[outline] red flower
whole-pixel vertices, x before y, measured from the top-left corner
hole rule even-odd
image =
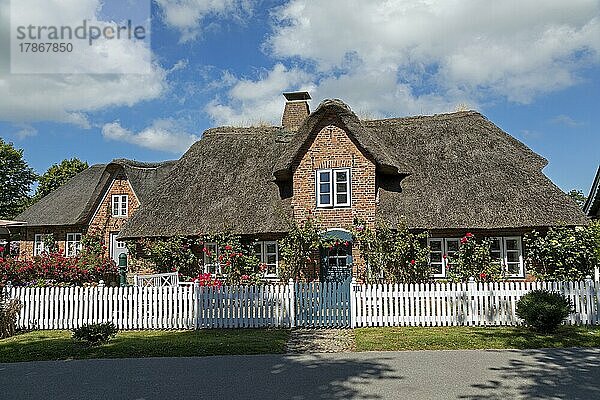
[[[468,232],[469,233],[466,233],[465,237],[470,238],[474,236],[472,233]]]
[[[227,245],[223,248],[228,251],[231,250],[232,250],[232,246],[228,245]]]
[[[247,275],[242,275],[241,278],[243,280],[248,280],[249,278],[249,276]]]
[[[443,259],[447,259],[447,255],[445,253],[443,256]]]
[[[3,252],[5,249],[3,246],[0,246],[0,252]]]
[[[481,273],[480,276],[481,279],[485,279],[487,278],[487,274],[485,273]]]
[[[467,237],[464,237],[460,239],[460,243],[463,244],[467,243],[468,239]]]
[[[351,245],[350,244],[349,241],[345,241],[344,245],[347,247]]]
[[[410,262],[411,265],[415,265],[416,262],[413,258]]]
[[[231,264],[230,260],[229,262],[228,260],[226,263],[227,266],[230,266]]]

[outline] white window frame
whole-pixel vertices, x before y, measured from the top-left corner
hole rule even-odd
[[[47,251],[49,249],[46,249],[44,240],[44,238],[52,234],[35,234],[34,237],[34,256],[38,256]]]
[[[65,257],[76,257],[80,253],[81,249],[81,245],[82,233],[73,232],[66,234],[65,247]]]
[[[113,217],[127,217],[128,213],[128,194],[118,194],[116,195],[112,195],[111,200],[111,213]]]
[[[204,273],[209,273],[214,276],[218,276],[222,275],[222,271],[221,264],[219,258],[219,248],[217,243],[209,242],[204,243],[204,248],[210,251],[213,255],[209,258],[205,252],[203,254],[203,269]]]
[[[500,244],[500,258],[502,270],[506,277],[511,278],[525,278],[525,273],[523,251],[522,238],[519,236],[507,236],[505,237],[493,237],[489,238],[499,240]],[[518,252],[519,257],[518,266],[518,273],[515,274],[509,273],[509,264],[517,265],[517,262],[508,262],[508,253],[513,252]],[[518,249],[514,250],[509,250],[507,244],[507,240],[517,240],[518,245]]]
[[[432,252],[430,249],[429,264],[432,267],[431,257],[431,253],[441,253],[441,260],[442,274],[431,274],[435,278],[446,278],[447,274],[448,265],[451,264],[451,257],[448,256],[450,252],[449,249],[448,242],[452,242],[456,241],[458,244],[458,248],[460,248],[460,238],[451,237],[445,238],[436,238],[428,238],[428,246],[431,247],[431,242],[436,241],[441,242],[441,251]],[[435,264],[440,264],[436,262]]]
[[[261,264],[267,264],[267,269],[263,276],[266,278],[277,278],[279,273],[279,250],[277,241],[257,241],[254,246],[255,254],[258,257]],[[268,263],[268,255],[275,255],[275,263]],[[267,250],[269,245],[275,245],[275,253],[269,252]],[[257,250],[256,246],[260,246],[260,253],[255,250]],[[273,269],[274,266],[274,273],[269,273],[269,271]]]
[[[322,169],[316,170],[315,183],[316,181],[316,200],[318,208],[351,207],[351,195],[352,191],[351,188],[352,184],[350,168],[336,168],[334,169]],[[338,181],[336,172],[345,172],[347,181],[346,180],[347,190],[344,192],[347,196],[347,201],[342,203],[338,201],[337,197],[338,193],[337,187]],[[321,203],[321,174],[326,172],[329,176],[330,194],[330,199],[329,203]]]

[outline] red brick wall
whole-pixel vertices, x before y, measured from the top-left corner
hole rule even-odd
[[[125,175],[117,175],[105,195],[89,225],[89,232],[96,231],[101,232],[107,248],[107,256],[109,256],[110,246],[110,233],[120,232],[124,224],[135,212],[139,207],[140,203]],[[128,213],[127,217],[112,217],[112,195],[128,195]]]
[[[52,234],[60,252],[65,253],[66,239],[67,233],[85,233],[85,226],[61,226],[59,227],[29,227],[21,229],[21,237],[19,249],[19,254],[21,258],[28,259],[32,258],[34,255],[35,234]]]
[[[293,166],[293,191],[292,206],[295,220],[300,223],[306,220],[311,213],[325,228],[334,228],[351,229],[355,218],[365,221],[369,226],[373,226],[375,221],[376,196],[375,175],[375,164],[365,156],[348,136],[344,130],[336,126],[330,125],[321,129],[312,143],[308,143],[301,151],[302,156]],[[315,178],[317,169],[349,168],[351,172],[351,207],[325,209],[316,207],[316,187]],[[353,251],[355,274],[360,275],[364,268],[364,262],[360,256],[358,249],[354,246]]]

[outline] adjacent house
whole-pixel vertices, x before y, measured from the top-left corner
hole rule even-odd
[[[108,255],[117,263],[119,254],[128,251],[124,243],[116,240],[123,226],[135,213],[141,204],[153,196],[157,182],[167,175],[174,162],[152,163],[143,163],[121,159],[105,164],[94,165],[78,174],[66,183],[37,202],[18,216],[19,220],[26,221],[26,226],[21,229],[20,253],[22,257],[27,258],[38,255],[45,251],[48,244],[48,235],[52,235],[52,239],[58,246],[59,251],[68,256],[76,256],[80,250],[82,235],[93,230],[103,236]]]
[[[525,278],[522,236],[533,229],[545,230],[550,226],[587,224],[587,220],[577,205],[541,172],[548,162],[478,113],[471,111],[439,115],[362,121],[341,100],[325,100],[313,113],[309,113],[308,92],[285,93],[287,101],[281,127],[221,127],[208,130],[169,171],[159,191],[143,204],[121,232],[122,239],[206,234],[228,231],[259,241],[256,246],[257,255],[268,264],[270,274],[276,275],[278,263],[277,240],[285,235],[291,221],[302,222],[310,215],[321,221],[329,236],[339,238],[339,246],[321,251],[320,279],[336,279],[361,272],[365,266],[349,232],[356,218],[371,226],[380,220],[394,227],[405,223],[410,229],[428,232],[432,263],[439,278],[445,277],[447,262],[460,245],[460,238],[467,232],[493,238],[492,255],[504,265],[507,275],[516,278]],[[213,259],[206,259],[207,269],[214,271]]]
[[[584,205],[583,209],[586,215],[592,219],[596,219],[600,218],[600,166],[599,166],[589,194]]]

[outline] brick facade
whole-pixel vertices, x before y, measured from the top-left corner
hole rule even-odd
[[[302,157],[293,165],[293,191],[292,204],[295,221],[302,223],[312,214],[326,229],[351,229],[355,218],[362,220],[369,226],[373,226],[375,221],[376,199],[376,166],[356,145],[347,134],[345,130],[337,126],[329,125],[320,130],[313,141],[306,144],[301,150]],[[325,208],[317,208],[316,189],[316,172],[321,169],[332,169],[335,168],[349,168],[351,179],[351,207]],[[365,266],[358,249],[354,246],[353,250],[354,266],[354,275],[361,276]]]
[[[35,236],[37,234],[53,234],[59,252],[65,253],[66,241],[66,235],[69,233],[84,233],[86,229],[84,226],[62,226],[58,227],[42,227],[22,228],[21,233],[22,237],[20,241],[19,250],[19,254],[21,258],[28,259],[34,256]]]
[[[94,231],[101,232],[107,248],[107,256],[110,256],[110,233],[119,233],[123,226],[139,207],[140,203],[132,188],[130,183],[124,174],[118,174],[114,179],[101,202],[89,225],[89,230]],[[112,216],[112,195],[128,195],[128,212],[126,217],[116,217]]]

